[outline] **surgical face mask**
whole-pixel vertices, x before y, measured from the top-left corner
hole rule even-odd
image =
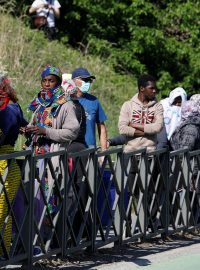
[[[90,82],[86,82],[82,81],[82,86],[81,84],[80,91],[83,93],[88,93],[90,91],[91,83]]]

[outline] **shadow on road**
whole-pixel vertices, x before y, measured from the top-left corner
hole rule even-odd
[[[166,239],[157,238],[147,241],[139,243],[134,242],[125,244],[120,247],[105,247],[100,249],[93,254],[85,251],[75,254],[68,256],[64,259],[59,258],[51,260],[42,260],[36,263],[35,264],[32,269],[34,270],[49,269],[55,269],[70,270],[68,269],[77,270],[79,269],[84,270],[92,269],[93,270],[98,269],[98,266],[119,262],[132,262],[139,266],[146,266],[151,265],[151,261],[143,257],[150,255],[167,251],[182,247],[186,247],[192,245],[200,243],[200,233],[192,233],[188,234],[179,233],[166,238]],[[5,269],[11,269],[10,267]]]

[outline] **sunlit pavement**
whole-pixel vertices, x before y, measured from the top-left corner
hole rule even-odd
[[[140,269],[142,268],[148,270],[196,270],[200,269],[200,237],[195,237],[195,243],[189,241],[177,244],[177,246],[175,242],[170,244],[168,249],[162,249],[150,247],[151,251],[149,253],[148,248],[144,252],[137,250],[138,253],[134,256],[134,250],[132,253],[132,259],[128,255],[129,261],[125,261],[117,262],[111,264],[103,265],[96,267],[88,268],[95,270],[95,269],[102,270],[129,270]],[[145,252],[150,254],[145,255]]]
[[[100,249],[94,254],[82,252],[78,254],[70,256],[65,259],[57,259],[41,261],[35,264],[32,269],[34,270],[45,269],[84,270],[133,270],[142,268],[145,270],[196,270],[200,269],[200,234],[183,237],[178,235],[171,238],[171,240],[163,241],[159,239],[143,243],[129,243],[117,248],[110,246]],[[7,266],[6,269],[21,269],[20,265],[18,266]]]

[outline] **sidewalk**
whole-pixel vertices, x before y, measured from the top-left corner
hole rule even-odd
[[[143,249],[137,253],[136,258],[133,250],[132,254],[133,255],[132,260],[129,256],[130,261],[114,263],[96,267],[90,269],[105,270],[132,270],[144,268],[147,270],[195,270],[200,269],[200,238],[199,236],[192,239],[178,240],[172,243],[168,243],[162,244],[159,248],[156,243],[156,245],[152,245],[152,247],[149,247],[149,251]]]
[[[187,234],[185,235],[177,234],[170,237],[168,240],[164,241],[159,238],[143,243],[129,243],[119,248],[112,247],[108,247],[98,250],[94,255],[86,252],[82,252],[72,256],[67,257],[66,259],[44,260],[35,264],[32,270],[47,269],[80,270],[132,270],[144,268],[148,270],[195,270],[200,269],[200,234]],[[16,267],[8,267],[5,269],[21,269]]]

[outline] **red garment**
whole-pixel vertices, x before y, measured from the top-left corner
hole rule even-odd
[[[0,91],[0,110],[2,110],[6,108],[7,104],[8,104],[10,99],[8,95],[8,94],[1,90]]]

